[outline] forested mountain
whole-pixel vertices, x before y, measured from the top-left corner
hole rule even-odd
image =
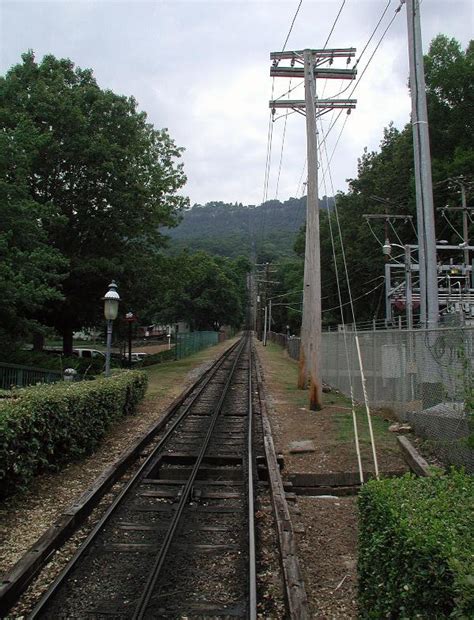
[[[306,197],[291,198],[283,203],[277,200],[268,201],[259,206],[216,202],[210,202],[204,205],[196,204],[190,209],[184,212],[183,220],[178,227],[165,231],[172,239],[172,251],[178,251],[186,247],[193,250],[205,250],[219,255],[233,257],[240,255],[250,255],[254,247],[260,258],[270,259],[291,254],[296,236],[305,220]],[[324,197],[320,201],[321,208],[326,209],[333,205],[333,198]]]

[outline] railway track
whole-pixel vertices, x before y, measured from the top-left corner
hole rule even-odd
[[[67,566],[33,611],[32,618],[205,618],[256,618],[257,611],[254,506],[254,491],[256,483],[254,440],[259,431],[253,425],[254,376],[250,338],[246,337],[224,357],[178,408],[144,463],[115,500]]]

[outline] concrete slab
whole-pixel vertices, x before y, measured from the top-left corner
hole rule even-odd
[[[288,449],[291,454],[298,454],[315,452],[315,447],[313,441],[309,440],[302,440],[298,441],[293,441],[288,445]]]

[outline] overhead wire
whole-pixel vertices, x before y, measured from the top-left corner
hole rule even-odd
[[[370,57],[348,96],[349,99],[358,87],[362,79],[365,74],[388,31],[396,18],[403,4],[402,0],[400,0],[400,4],[395,11],[394,15],[388,24],[381,36]],[[386,6],[371,35],[366,45],[363,50],[364,53],[378,28],[391,2],[391,0]],[[324,141],[326,141],[333,128],[342,114],[343,110],[340,110],[337,116],[330,125],[325,135]],[[363,54],[362,53],[355,65],[359,62]]]
[[[346,4],[346,0],[343,0],[335,19],[327,38],[325,43],[322,49],[326,49],[326,47],[338,21],[345,4]]]
[[[322,310],[322,314],[323,313],[338,309],[342,306],[343,307],[350,305],[355,301],[357,301],[371,294],[377,290],[382,286],[384,285],[384,282],[381,282],[380,284],[363,294],[351,300],[333,307]],[[354,323],[355,325],[355,320]]]
[[[328,219],[335,275],[336,279],[341,322],[343,326],[343,336],[347,369],[350,389],[351,406],[353,429],[357,460],[359,472],[360,483],[364,484],[364,475],[361,456],[359,436],[357,416],[355,399],[353,387],[353,380],[350,361],[349,357],[349,353],[343,308],[342,295],[339,276],[333,230],[332,225],[332,215],[329,211]],[[327,195],[326,172],[322,171],[322,176],[321,174],[326,196]],[[330,310],[322,311],[321,314]],[[320,120],[320,125],[322,124]]]
[[[389,217],[388,220],[389,225],[394,233],[399,243],[403,246],[405,245],[399,235],[394,226],[392,221],[391,221]]]
[[[332,26],[323,47],[323,50],[325,50],[327,45],[339,19],[343,9],[346,2],[346,0],[343,0],[338,12],[335,18]],[[324,83],[321,97],[324,97],[324,94],[327,86],[328,80],[326,79]]]
[[[287,123],[289,113],[288,110],[284,116],[285,120],[284,124],[281,147],[279,164],[275,192],[275,201],[278,197],[279,186],[281,174],[284,150],[285,144],[286,135]],[[286,50],[286,45],[291,33],[298,14],[302,4],[302,0],[300,0],[299,4],[292,20],[289,31],[285,40],[282,51]],[[290,89],[288,93],[288,98],[291,91],[291,79],[289,85]]]
[[[269,124],[269,128],[267,136],[267,154],[265,170],[264,188],[263,195],[262,206],[263,212],[262,216],[261,239],[263,240],[265,236],[267,210],[265,206],[268,196],[268,190],[271,166],[272,139],[273,137],[273,122],[272,113],[270,110]],[[284,52],[295,23],[296,19],[301,7],[303,0],[300,0],[292,20],[281,51]],[[282,150],[280,160],[280,165],[278,177],[278,183],[280,174],[283,154],[284,140],[282,146]],[[275,78],[273,78],[272,85],[271,100],[273,100],[274,94]],[[285,130],[286,128],[286,118],[285,120]]]
[[[351,315],[354,326],[354,334],[356,346],[363,393],[372,452],[372,456],[374,464],[375,475],[378,480],[379,476],[379,470],[370,410],[369,402],[366,385],[366,381],[360,346],[359,338],[356,324],[354,302],[358,298],[353,299],[345,248],[342,232],[337,203],[331,171],[331,167],[327,165],[327,173],[329,179],[334,198],[334,210],[340,244],[341,252],[349,300],[346,304],[350,306]],[[326,142],[323,139],[324,151],[327,161],[328,157]],[[321,132],[324,137],[324,130],[321,122]],[[374,291],[371,291],[363,295],[364,297]],[[374,289],[378,289],[383,283],[383,282]]]
[[[464,242],[464,238],[459,232],[453,225],[447,216],[444,209],[442,211],[442,215],[450,227],[463,242]]]

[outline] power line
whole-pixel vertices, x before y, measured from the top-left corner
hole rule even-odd
[[[324,44],[323,49],[325,49],[334,30],[338,20],[340,16],[346,2],[346,0],[343,0],[343,1],[339,10],[337,14],[331,29],[329,33],[325,43]]]
[[[380,17],[373,31],[363,49],[359,57],[356,62],[355,66],[357,66],[362,58],[373,37],[378,29],[378,28],[384,17],[390,5],[392,0],[388,0],[387,4]]]
[[[328,309],[322,310],[323,313],[338,309],[342,306],[345,306],[350,305],[354,302],[359,300],[369,295],[377,290],[384,285],[384,282],[380,282],[378,285],[365,293],[355,298],[350,298],[352,299],[347,302],[343,303]]]
[[[369,59],[349,94],[348,99],[352,96],[356,89],[359,85],[365,73],[373,60],[374,56],[381,44],[392,24],[403,6],[403,1],[401,0],[399,5],[395,11],[394,15],[388,24],[381,36]],[[329,127],[321,144],[326,141],[334,126],[342,114],[343,110],[341,110]],[[369,39],[369,41],[372,39],[390,3],[390,1],[385,8],[372,34]],[[361,55],[356,64],[360,61]],[[367,44],[366,46],[363,51],[365,51]]]
[[[299,4],[295,13],[288,32],[287,36],[283,45],[282,52],[285,51],[287,43],[291,34],[295,21],[301,7],[303,0],[300,0]]]
[[[273,123],[272,114],[270,111],[269,126],[267,137],[267,153],[265,171],[264,187],[262,205],[263,212],[262,217],[261,238],[262,241],[265,235],[266,219],[266,207],[264,206],[268,196],[268,190],[270,174],[271,164],[272,139],[273,135]],[[300,10],[303,0],[300,1],[294,15],[281,51],[285,51],[286,47],[298,14]],[[284,138],[283,138],[280,162],[280,171],[282,162],[284,143]],[[272,85],[271,100],[274,96],[274,92],[275,78],[273,78]],[[279,171],[277,186],[278,187],[280,173]],[[286,118],[285,120],[285,134],[286,132]]]

